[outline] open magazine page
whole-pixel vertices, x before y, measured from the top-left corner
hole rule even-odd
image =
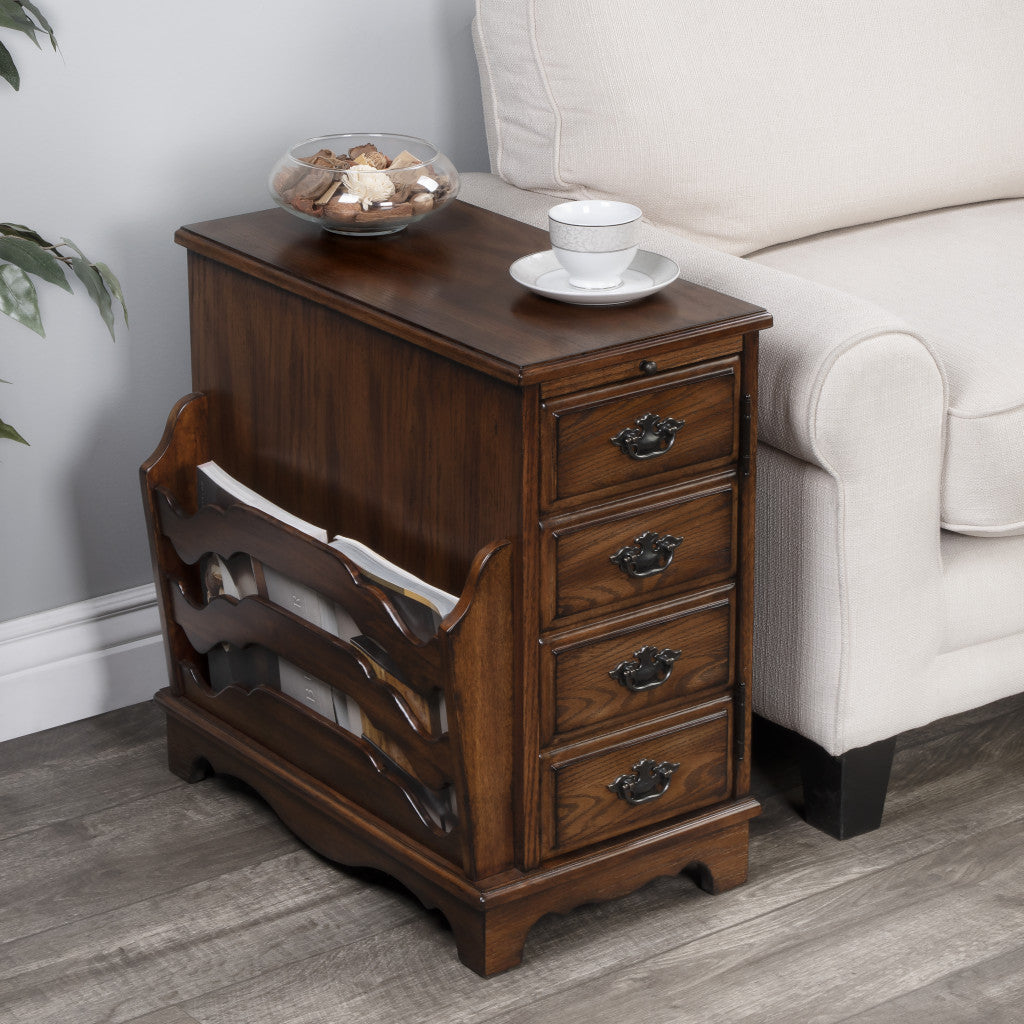
[[[197,484],[200,505],[216,505],[225,508],[233,504],[244,504],[256,509],[303,533],[326,543],[328,538],[326,530],[305,521],[272,502],[234,478],[215,462],[209,461],[197,466]]]
[[[336,548],[357,565],[364,576],[387,589],[395,606],[412,632],[421,639],[428,639],[435,635],[441,622],[457,605],[457,597],[431,585],[384,558],[367,546],[351,538],[335,536],[329,546]]]

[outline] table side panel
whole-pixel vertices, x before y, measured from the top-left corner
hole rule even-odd
[[[236,477],[290,511],[329,530],[355,537],[428,581],[454,593],[460,592],[476,551],[493,540],[517,538],[521,525],[523,440],[520,391],[351,318],[193,254],[190,258],[193,387],[209,395],[210,456]]]

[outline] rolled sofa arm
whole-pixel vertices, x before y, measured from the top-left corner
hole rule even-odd
[[[943,623],[940,510],[946,392],[943,374],[928,344],[888,311],[835,289],[693,243],[665,229],[646,224],[640,246],[675,259],[686,279],[764,306],[775,319],[760,346],[758,547],[755,646],[756,710],[801,733],[836,755],[930,721],[930,702],[914,698],[919,679],[940,652]],[[460,198],[543,228],[555,198],[519,190],[488,174],[467,174]]]

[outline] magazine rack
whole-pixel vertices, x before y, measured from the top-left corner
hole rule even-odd
[[[361,578],[358,568],[341,553],[256,510],[243,506],[196,508],[196,466],[206,460],[206,396],[194,393],[176,404],[159,447],[141,471],[172,685],[156,695],[168,718],[169,762],[174,773],[193,782],[212,772],[231,774],[251,784],[301,839],[324,856],[343,864],[380,868],[402,881],[427,905],[440,907],[452,925],[463,960],[484,974],[486,953],[480,934],[487,911],[476,883],[494,873],[493,854],[509,846],[511,826],[505,721],[511,701],[509,544],[499,541],[480,551],[458,603],[432,640],[420,641],[407,629],[384,592]],[[345,608],[386,651],[407,685],[428,700],[443,694],[449,727],[443,732],[416,717],[400,694],[380,680],[359,650],[261,597],[202,599],[197,563],[208,552],[226,557],[242,551],[309,585]],[[376,745],[307,710],[296,700],[253,679],[251,688],[235,685],[214,693],[205,674],[205,653],[219,642],[263,645],[357,700],[366,715],[400,747],[413,772],[403,770]]]

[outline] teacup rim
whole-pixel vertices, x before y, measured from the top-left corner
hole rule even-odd
[[[551,207],[548,212],[548,217],[557,223],[574,227],[596,227],[600,228],[622,226],[632,223],[642,218],[643,214],[641,209],[633,204],[623,201],[586,199],[588,200],[569,200]],[[590,224],[561,219],[556,213],[567,207],[577,206],[583,204],[592,204],[619,207],[623,208],[623,219],[599,224]],[[627,210],[632,211],[629,215],[625,215]]]

